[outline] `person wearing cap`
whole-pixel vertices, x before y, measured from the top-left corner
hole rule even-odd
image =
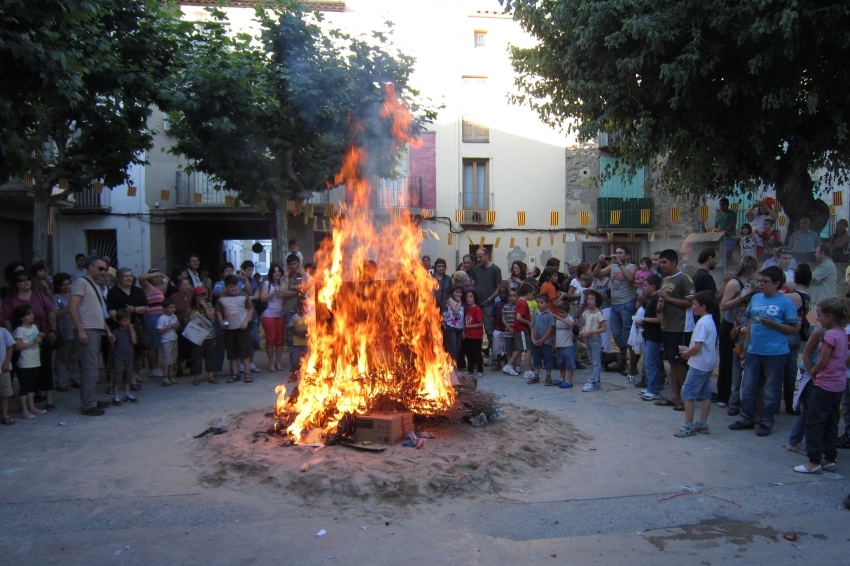
[[[203,368],[207,373],[209,383],[215,384],[219,383],[216,377],[216,332],[212,322],[216,316],[212,306],[207,299],[207,289],[202,286],[197,286],[192,289],[193,300],[187,311],[187,318],[191,321],[200,318],[206,319],[210,324],[210,329],[204,340],[200,345],[193,342],[191,348],[192,352],[191,361],[192,373],[194,377],[192,385],[196,386],[200,384]]]
[[[773,249],[773,255],[764,262],[762,269],[773,266],[780,266],[780,257],[784,255],[789,256],[789,261],[787,267],[793,272],[797,267],[797,261],[793,256],[793,251],[789,248],[785,247],[781,242],[776,242],[776,243]],[[786,268],[780,267],[785,272]],[[791,280],[793,283],[793,274]]]
[[[136,285],[136,279],[131,268],[124,267],[117,270],[117,284],[110,288],[106,296],[106,306],[111,330],[118,328],[119,323],[116,311],[125,310],[130,314],[132,324],[138,322],[147,326],[148,301],[142,289]],[[140,370],[144,367],[146,351],[137,343],[133,349],[133,373],[131,383],[131,390],[136,391],[140,389],[138,378]]]

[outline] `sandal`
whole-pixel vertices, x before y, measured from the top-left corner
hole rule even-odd
[[[837,448],[844,449],[850,449],[850,433],[846,433],[837,439]]]
[[[660,400],[655,402],[654,405],[659,406],[665,406],[663,407],[670,406],[676,406],[673,402],[666,398]]]
[[[138,383],[130,385],[130,389],[133,391],[138,391],[142,388],[141,387]]]
[[[240,376],[238,375],[232,375],[227,379],[227,383],[232,383],[236,382],[240,380]]]
[[[246,374],[244,378],[244,382],[247,383],[251,383],[253,382],[253,378],[248,374]]]
[[[268,371],[269,372],[274,372],[278,371],[276,367],[272,365],[270,365]]]
[[[196,376],[193,380],[192,384],[195,386],[199,385],[201,380],[199,376]]]
[[[684,411],[685,409],[685,407],[683,403],[679,404],[676,404],[674,407],[674,411]]]
[[[824,472],[825,471],[833,472],[837,470],[837,464],[834,462],[829,462],[825,460],[822,460],[821,464],[821,468]]]
[[[71,389],[68,387],[56,387],[55,390],[59,392],[67,392]]]
[[[114,393],[114,389],[113,386],[109,386],[106,391],[107,394],[112,394]]]
[[[219,384],[219,381],[214,377],[210,377],[208,380],[209,383],[214,384]]]
[[[4,416],[0,422],[1,424],[6,425],[12,425],[16,422],[9,416]]]

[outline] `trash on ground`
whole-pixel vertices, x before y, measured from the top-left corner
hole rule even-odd
[[[129,545],[123,548],[118,550],[113,553],[116,556],[121,555],[123,551],[124,552],[129,551],[130,548]]]
[[[303,464],[299,469],[300,472],[305,472],[312,467],[324,462],[327,459],[323,458],[318,458],[309,461]]]
[[[369,527],[367,526],[361,526],[361,529],[365,531],[366,529],[367,531]]]
[[[209,434],[219,435],[223,434],[227,432],[227,430],[219,426],[214,427],[210,427],[198,435],[194,436],[195,439],[201,438]]]
[[[797,535],[793,533],[785,533],[784,535],[783,533],[783,538],[787,540],[792,542],[797,540]]]
[[[63,422],[59,422],[55,423],[59,426],[64,427],[70,427],[76,425],[76,422],[68,423],[69,422],[61,421]]]
[[[322,529],[314,536],[319,537],[324,536],[326,533],[326,531]]]
[[[698,493],[700,490],[696,488],[689,486],[677,486],[684,491],[692,493]]]
[[[487,417],[483,411],[476,417],[471,417],[469,420],[469,424],[475,427],[480,427],[486,425],[488,421]]]
[[[425,431],[421,431],[418,435],[419,438],[430,439],[434,439],[437,437],[433,434]]]
[[[782,483],[780,483],[776,482],[778,483],[774,483],[771,485],[779,486],[783,486],[786,484]]]
[[[660,475],[665,476],[668,474],[659,472]]]

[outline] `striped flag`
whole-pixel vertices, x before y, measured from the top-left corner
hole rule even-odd
[[[551,211],[550,214],[550,226],[555,227],[559,226],[560,224],[560,212],[558,211]]]
[[[224,201],[225,199],[225,206],[229,207],[233,207],[235,202],[234,196],[230,195],[226,195]]]
[[[485,244],[485,237],[483,236],[481,236],[479,246],[479,248],[484,248]]]
[[[34,183],[34,176],[30,173],[26,173],[24,176],[24,183],[27,185],[33,185]]]
[[[456,209],[455,212],[455,222],[460,223],[462,223],[464,219],[464,211],[460,209]]]
[[[447,241],[448,245],[453,245],[453,233],[449,232],[447,236]]]
[[[782,207],[780,201],[777,199],[775,199],[773,209],[774,207],[774,211],[778,213],[782,211]]]
[[[843,206],[843,192],[837,191],[838,192],[833,192],[832,197],[833,195],[833,205],[838,206]]]
[[[69,186],[69,179],[65,178],[60,178],[58,182],[58,184],[59,188],[63,190],[67,190]]]
[[[681,212],[680,207],[673,207],[670,211],[670,221],[673,223],[678,223],[680,220],[680,216]]]
[[[475,242],[472,240],[471,236],[467,235],[468,242],[470,246],[475,246]]]
[[[787,225],[787,217],[784,215],[780,215],[778,218],[778,222],[779,226],[783,227]]]
[[[498,237],[495,239],[494,248],[498,248],[500,243],[500,237]]]
[[[656,233],[652,232],[648,234],[648,241],[650,242],[654,242],[655,240],[655,234]]]
[[[512,237],[510,240],[510,242],[509,246],[512,250],[515,246],[515,238]]]
[[[529,246],[530,248],[530,241],[529,237],[525,237],[525,241],[527,249]]]
[[[635,233],[633,232],[629,232],[628,235],[628,241],[630,242],[634,242],[636,239]]]
[[[709,217],[709,206],[707,205],[703,205],[699,207],[699,217],[700,221],[707,221]]]
[[[615,235],[611,232],[607,232],[606,235],[608,241],[611,242],[613,241],[613,236]]]
[[[554,234],[550,234],[550,245],[554,245],[554,241],[555,237]]]
[[[304,211],[305,217],[309,218],[313,218],[314,216],[314,204],[312,203],[307,203],[305,207],[304,206]]]
[[[612,210],[610,213],[610,223],[613,225],[619,225],[620,223],[621,215],[621,211],[619,210]]]
[[[525,226],[526,224],[526,212],[524,211],[518,211],[517,214],[517,222],[518,226]]]
[[[313,230],[316,231],[318,227],[318,219],[317,215],[312,217],[313,221]]]
[[[588,210],[584,210],[580,212],[580,225],[583,226],[589,226],[590,224],[590,211]]]
[[[95,182],[94,184],[93,182],[92,189],[93,193],[98,195],[102,194],[103,188],[103,183],[99,182]],[[164,199],[162,200],[166,200],[168,199]]]
[[[540,247],[541,245],[542,240],[542,236],[538,236],[537,239],[537,247]]]
[[[137,188],[133,185],[127,185],[127,196],[130,197],[135,197],[137,192]]]
[[[160,200],[165,201],[171,200],[170,199],[170,191],[168,190],[161,190],[161,193]]]
[[[49,235],[53,235],[53,230],[52,215],[50,209],[48,209],[47,216],[47,234]]]
[[[641,225],[647,225],[650,223],[651,215],[651,210],[649,209],[641,209],[640,216],[640,221]]]
[[[322,218],[322,227],[324,232],[327,232],[328,230],[328,226],[327,219]]]
[[[489,226],[495,224],[496,218],[496,211],[494,210],[491,210],[487,211],[487,217],[486,222]]]
[[[834,216],[837,215],[836,206],[837,205],[831,204],[830,203],[829,208],[830,215]]]
[[[730,204],[730,209],[737,214],[739,212],[739,208],[740,206],[738,202],[734,202]]]
[[[203,194],[199,192],[195,192],[194,194],[193,192],[193,203],[196,204],[202,204]]]
[[[669,231],[667,230],[666,229],[663,233],[663,239],[664,241],[668,241],[669,239]]]

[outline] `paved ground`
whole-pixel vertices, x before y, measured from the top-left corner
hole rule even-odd
[[[198,482],[191,437],[225,416],[248,409],[269,410],[281,373],[262,373],[254,384],[161,387],[155,380],[145,381],[139,405],[108,409],[105,418],[79,416],[76,391],[57,395],[58,410],[46,416],[0,429],[0,556],[2,564],[333,564],[340,560],[348,564],[558,564],[658,564],[786,564],[795,559],[844,564],[850,551],[849,515],[839,504],[850,491],[850,462],[842,452],[837,475],[801,476],[790,469],[804,459],[784,449],[793,418],[782,414],[772,436],[758,439],[752,431],[728,432],[729,417],[720,409],[710,415],[711,435],[676,440],[671,434],[682,423],[682,414],[643,402],[618,374],[603,374],[603,391],[593,393],[525,385],[523,380],[489,372],[480,384],[516,404],[549,410],[569,419],[592,439],[553,479],[527,478],[526,486],[501,496],[410,507],[365,516],[345,510],[322,511],[268,489],[203,488]],[[799,537],[793,543],[782,537],[790,532]]]

